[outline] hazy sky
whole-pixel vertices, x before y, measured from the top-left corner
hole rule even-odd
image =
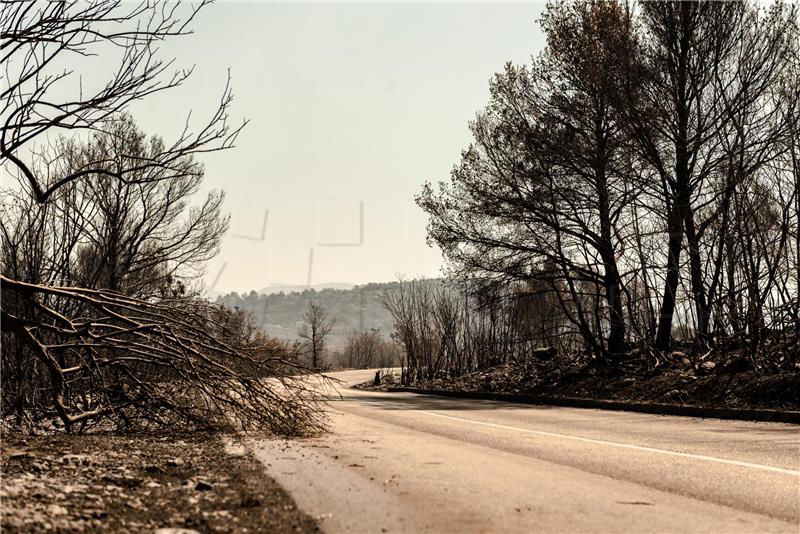
[[[444,180],[469,140],[468,123],[488,100],[488,79],[508,61],[524,63],[544,45],[536,20],[544,4],[283,4],[259,3],[217,3],[199,14],[194,35],[163,45],[163,54],[177,57],[177,65],[196,65],[196,72],[184,87],[147,100],[133,111],[143,129],[170,138],[190,107],[199,118],[210,113],[223,88],[226,70],[230,66],[236,98],[232,112],[235,118],[251,120],[234,150],[205,156],[207,188],[225,189],[232,223],[219,257],[209,265],[206,281],[218,291],[259,289],[272,284],[388,281],[398,274],[436,276],[442,264],[440,253],[425,244],[426,217],[412,201],[425,180]]]

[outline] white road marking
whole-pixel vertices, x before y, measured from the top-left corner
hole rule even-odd
[[[427,411],[419,410],[418,412],[431,416],[496,428],[565,439],[629,449],[682,457],[750,468],[800,477],[800,471],[759,464],[727,459],[668,450],[595,439],[516,427],[445,415]]]

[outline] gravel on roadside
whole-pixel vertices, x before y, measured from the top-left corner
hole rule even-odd
[[[248,455],[226,451],[221,435],[201,434],[169,436],[70,435],[52,434],[33,436],[5,432],[2,436],[2,466],[0,492],[2,515],[0,529],[4,532],[138,532],[162,529],[186,529],[201,532],[318,532],[319,528],[313,519],[299,511],[292,499],[275,481],[266,476],[259,462]]]

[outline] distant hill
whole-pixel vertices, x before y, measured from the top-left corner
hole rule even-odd
[[[312,289],[318,292],[327,289],[349,290],[354,288],[356,284],[344,283],[327,283],[308,286],[297,286],[277,284],[273,284],[257,291],[261,294],[270,294],[282,292],[286,294],[293,293],[300,293],[308,289]]]
[[[303,315],[311,301],[318,303],[337,321],[330,337],[330,348],[337,349],[343,346],[345,338],[351,333],[374,329],[379,330],[386,339],[393,330],[393,322],[391,316],[380,303],[378,299],[383,292],[399,288],[397,281],[388,283],[372,283],[359,286],[353,286],[349,284],[323,284],[313,287],[271,286],[258,291],[253,290],[246,294],[230,293],[216,297],[216,302],[231,307],[237,307],[251,312],[256,321],[266,332],[275,337],[286,340],[296,340],[298,330],[303,320]]]

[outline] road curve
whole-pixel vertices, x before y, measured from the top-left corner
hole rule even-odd
[[[582,409],[535,406],[398,393],[367,392],[340,387],[341,396],[330,401],[331,433],[318,439],[290,441],[246,437],[246,445],[265,466],[268,473],[291,492],[301,509],[318,518],[325,532],[787,532],[800,533],[800,427],[784,424],[713,420]],[[331,374],[347,385],[365,381],[373,375],[373,371],[348,371]]]

